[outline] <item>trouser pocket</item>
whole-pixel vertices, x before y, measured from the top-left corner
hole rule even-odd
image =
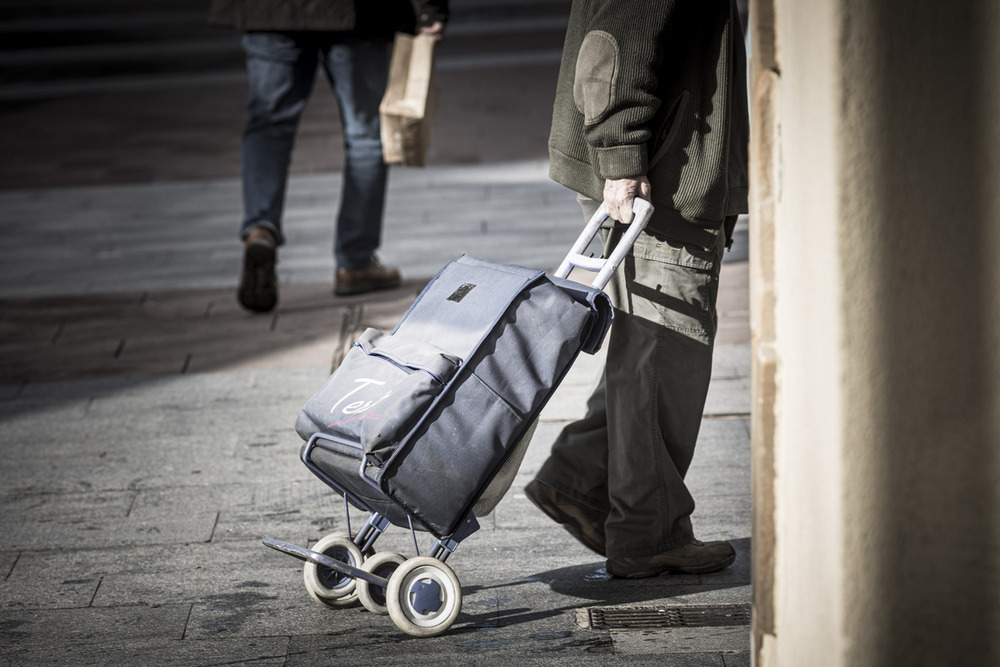
[[[717,327],[716,310],[723,238],[719,238],[717,248],[707,249],[646,231],[638,236],[631,255],[627,257],[607,288],[616,309],[636,318],[637,322],[656,328],[665,328],[706,344],[713,343]],[[609,248],[623,232],[617,227],[604,235]]]

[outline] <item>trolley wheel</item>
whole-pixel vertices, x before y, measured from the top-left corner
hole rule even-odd
[[[310,596],[317,602],[325,606],[335,608],[349,606],[357,600],[356,583],[355,579],[331,568],[323,567],[311,562],[306,562],[303,573],[305,587]],[[348,534],[341,532],[327,535],[314,545],[311,550],[324,554],[336,560],[355,567],[360,567],[363,559],[360,550],[353,542]]]
[[[365,608],[373,613],[384,615],[388,614],[386,599],[386,588],[360,579],[357,582],[357,591],[361,603]],[[384,578],[388,579],[397,568],[406,561],[405,557],[399,554],[390,552],[379,552],[367,559],[362,566],[362,570]]]
[[[409,559],[399,566],[389,579],[386,602],[390,618],[399,629],[414,637],[433,637],[445,632],[457,619],[462,607],[462,594],[459,580],[450,567],[433,557],[421,556]]]

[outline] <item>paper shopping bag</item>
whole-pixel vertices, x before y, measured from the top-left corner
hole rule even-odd
[[[381,136],[385,163],[407,166],[424,166],[429,152],[436,100],[436,91],[433,79],[434,67],[434,38],[428,35],[412,35],[397,33],[395,37],[387,87],[380,105]]]

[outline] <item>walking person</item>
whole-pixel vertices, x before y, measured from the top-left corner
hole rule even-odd
[[[300,118],[310,95],[318,67],[322,67],[337,99],[343,128],[345,153],[340,207],[336,217],[334,294],[349,295],[399,286],[399,270],[379,264],[375,252],[380,247],[388,169],[382,157],[378,108],[386,87],[393,35],[398,31],[428,33],[441,38],[448,18],[448,0],[390,0],[360,3],[353,0],[211,0],[210,22],[244,30],[242,44],[245,51],[249,89],[247,116],[242,145],[242,184],[244,213],[239,235],[245,246],[238,296],[240,304],[251,311],[266,312],[274,308],[278,299],[276,270],[277,248],[284,243],[283,212],[291,155]]]
[[[736,0],[574,0],[558,79],[550,140],[550,177],[575,191],[587,219],[604,203],[612,224],[601,232],[607,249],[614,247],[632,216],[632,203],[637,196],[652,202],[655,214],[607,288],[616,312],[607,343],[607,363],[584,418],[565,427],[526,493],[532,502],[589,548],[607,557],[607,571],[615,577],[640,578],[667,572],[707,573],[731,565],[736,555],[728,541],[704,542],[696,539],[690,517],[696,504],[683,480],[693,456],[711,375],[720,264],[738,214],[748,212],[746,57]]]

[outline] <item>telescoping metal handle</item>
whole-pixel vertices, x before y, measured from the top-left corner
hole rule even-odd
[[[628,226],[627,230],[608,258],[599,258],[587,257],[582,254],[596,235],[602,224],[608,218],[603,202],[593,217],[591,218],[556,272],[554,276],[567,279],[574,266],[598,273],[591,286],[602,291],[621,262],[631,249],[639,235],[646,226],[654,210],[652,204],[643,199],[635,198],[633,204],[634,219]]]

